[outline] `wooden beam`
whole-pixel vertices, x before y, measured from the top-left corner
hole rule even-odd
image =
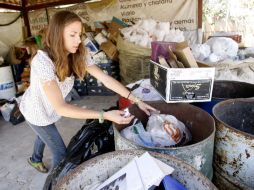
[[[0,8],[3,8],[12,10],[16,10],[21,11],[22,9],[22,7],[17,5],[13,5],[2,3],[0,3]]]
[[[202,15],[203,11],[202,10],[203,6],[202,5],[203,1],[202,0],[198,0],[198,28],[202,28]]]
[[[27,0],[22,0],[22,8],[24,23],[25,24],[27,31],[28,37],[31,36],[30,23],[29,24],[28,11],[26,9]]]
[[[82,3],[86,1],[89,1],[87,0],[70,0],[72,1],[66,0],[60,0],[62,1],[54,2],[46,3],[42,4],[32,5],[26,7],[26,9],[27,11],[40,9],[56,6],[63,5],[74,4],[78,3]]]

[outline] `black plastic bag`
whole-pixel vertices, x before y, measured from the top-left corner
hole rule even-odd
[[[0,109],[3,117],[6,121],[10,122],[14,125],[18,124],[24,121],[25,121],[25,119],[21,112],[20,111],[19,106],[16,100],[15,99],[11,101],[5,100],[5,105],[4,103]]]
[[[75,136],[73,136],[70,142],[67,147],[67,155],[64,160],[62,160],[58,166],[52,170],[48,176],[44,185],[43,190],[49,190],[53,188],[57,181],[68,173],[75,168],[80,164],[89,159],[107,152],[114,151],[114,139],[112,126],[112,122],[108,121],[103,121],[105,122],[100,124],[98,120],[87,120],[87,123],[79,130]]]
[[[20,111],[19,107],[17,102],[15,101],[14,103],[15,105],[13,109],[10,114],[10,119],[9,121],[14,125],[18,124],[24,121],[25,121],[25,119],[21,112]]]

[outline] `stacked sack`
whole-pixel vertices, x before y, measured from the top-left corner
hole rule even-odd
[[[184,41],[184,36],[182,31],[178,30],[170,29],[170,22],[160,22],[150,19],[138,21],[135,25],[121,29],[121,33],[123,37],[118,36],[117,44],[117,48],[119,52],[119,63],[121,80],[123,84],[129,84],[144,78],[149,78],[149,62],[151,55],[151,41],[156,41],[181,42]]]

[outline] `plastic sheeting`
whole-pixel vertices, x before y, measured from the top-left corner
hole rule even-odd
[[[225,63],[217,63],[215,69],[216,69],[215,74],[215,80],[221,80],[238,81],[245,82],[249,83],[254,84],[254,58],[250,58],[242,61],[231,63],[233,62]]]
[[[6,57],[10,47],[20,41],[22,41],[23,38],[22,33],[23,35],[22,28],[22,20],[19,18],[17,21],[10,25],[6,26],[0,26],[0,36],[1,48],[4,46],[6,48],[3,50],[1,49],[0,53],[1,53],[0,56],[3,56],[5,59]],[[0,16],[0,24],[5,24],[10,22],[14,20],[20,14],[19,12],[17,13],[1,13]],[[8,46],[8,50],[7,48]]]

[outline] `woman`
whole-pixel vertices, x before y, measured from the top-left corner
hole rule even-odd
[[[80,119],[99,119],[100,123],[105,119],[121,124],[128,124],[133,118],[133,116],[123,117],[123,111],[117,110],[102,112],[82,108],[66,103],[64,99],[72,89],[75,77],[83,79],[86,71],[99,80],[108,88],[136,103],[142,110],[148,114],[153,108],[132,95],[123,85],[111,77],[107,75],[94,64],[91,57],[87,54],[81,41],[82,29],[82,21],[76,14],[68,11],[60,11],[55,14],[50,21],[48,29],[46,32],[45,39],[43,43],[43,50],[39,50],[32,60],[31,67],[30,86],[26,91],[22,98],[20,109],[26,120],[29,126],[33,129],[37,136],[34,146],[33,154],[28,160],[29,164],[40,172],[46,173],[48,170],[45,166],[42,161],[45,144],[48,146],[53,155],[53,161],[52,168],[56,167],[66,154],[66,147],[54,123],[59,120],[61,116]]]

